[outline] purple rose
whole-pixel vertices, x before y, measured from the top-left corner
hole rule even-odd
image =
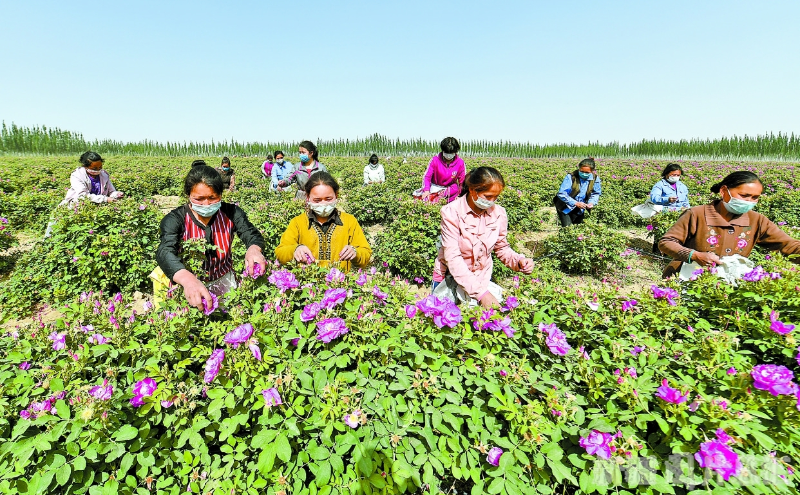
[[[111,339],[106,337],[101,334],[94,334],[87,339],[88,342],[91,343],[100,345],[105,344],[111,341]]]
[[[250,323],[246,323],[239,326],[227,334],[223,339],[225,343],[230,344],[234,348],[238,348],[238,346],[246,342],[251,338],[254,332],[254,327]]]
[[[721,443],[727,444],[732,442],[732,439],[723,429],[719,428],[715,431],[715,434],[718,441],[723,442]]]
[[[53,341],[52,348],[54,350],[62,350],[66,348],[65,338],[67,333],[52,332],[47,338]]]
[[[306,322],[311,321],[317,317],[322,308],[322,304],[318,303],[312,303],[305,306],[302,312],[300,317],[301,321]]]
[[[299,342],[300,338],[295,338],[290,341],[291,345],[297,347]]]
[[[355,429],[360,425],[360,419],[363,414],[361,410],[357,409],[350,413],[345,415],[343,419],[344,423],[348,426]]]
[[[676,306],[677,302],[673,299],[678,296],[677,291],[671,288],[662,288],[652,285],[651,288],[653,295],[654,299],[666,299],[670,306]]]
[[[281,293],[284,293],[288,290],[298,288],[300,285],[293,273],[287,270],[280,270],[272,272],[268,279],[269,283],[273,284],[279,289]]]
[[[362,273],[357,280],[356,283],[358,286],[362,287],[367,283],[368,279],[366,274],[364,273]]]
[[[770,329],[776,333],[784,335],[790,333],[795,327],[795,325],[786,323],[776,320],[770,324]]]
[[[283,404],[282,400],[277,389],[273,387],[262,391],[262,395],[264,399],[266,407],[270,407],[275,406]]]
[[[345,274],[336,268],[332,268],[326,277],[326,282],[331,283],[339,283],[345,281]]]
[[[735,367],[731,367],[725,372],[729,375],[733,375],[737,374],[737,369],[736,371]]]
[[[660,398],[665,401],[671,403],[675,404],[679,404],[685,402],[688,398],[688,392],[685,396],[681,394],[680,390],[669,387],[667,379],[663,379],[662,384],[657,390],[656,397]]]
[[[641,353],[644,349],[644,348],[640,346],[636,346],[629,352],[635,357],[637,357],[639,353]]]
[[[505,311],[510,311],[518,307],[519,306],[519,302],[517,298],[513,296],[509,296],[506,300],[505,305],[503,309]]]
[[[463,318],[460,310],[456,304],[446,299],[440,299],[434,295],[430,295],[416,303],[416,307],[426,316],[433,319],[435,325],[439,328],[448,327],[453,328],[459,324]]]
[[[702,467],[711,469],[719,473],[726,481],[732,476],[736,476],[742,467],[737,454],[726,445],[719,441],[709,441],[701,444],[699,452],[695,453],[695,458]]]
[[[489,452],[487,456],[487,462],[494,466],[499,466],[500,459],[504,452],[502,448],[498,447],[493,447]]]
[[[250,339],[248,342],[248,347],[251,352],[256,360],[261,361],[262,359],[262,355],[256,339]]]
[[[225,353],[224,349],[217,349],[212,352],[206,363],[205,368],[204,383],[210,384],[216,377],[220,370],[225,357]]]
[[[386,299],[388,298],[388,294],[381,291],[378,286],[374,286],[373,290],[372,291],[373,296],[381,302],[385,303]]]
[[[549,349],[554,354],[563,356],[567,354],[571,348],[567,341],[564,333],[558,329],[555,323],[547,324],[540,323],[539,326],[540,331],[546,332],[547,336],[545,342]]]
[[[113,394],[113,387],[110,385],[108,385],[108,380],[104,380],[102,385],[97,386],[93,387],[89,390],[89,395],[96,399],[105,401],[110,400]]]
[[[624,301],[622,303],[622,310],[623,312],[630,311],[638,304],[638,301],[634,299],[630,299],[632,300]]]
[[[153,379],[148,377],[135,383],[133,389],[134,395],[148,396],[152,396],[152,395],[158,387],[157,382]]]
[[[611,455],[611,449],[610,444],[614,438],[611,434],[598,431],[599,430],[593,430],[585,437],[581,437],[578,444],[585,449],[589,455],[596,455],[603,459],[610,459]]]
[[[411,319],[415,317],[417,312],[417,307],[414,305],[407,305],[405,306],[405,310],[406,316],[410,319]]]
[[[18,368],[21,370],[26,371],[30,369],[31,367],[30,363],[26,361],[20,364],[19,364]]]
[[[761,390],[765,390],[774,396],[785,394],[794,394],[797,389],[797,385],[792,382],[793,378],[793,372],[784,366],[768,364],[758,365],[753,367],[751,375],[754,380],[754,388]]]
[[[329,343],[333,340],[349,332],[344,320],[340,318],[328,318],[317,323],[317,339],[325,343]]]
[[[327,289],[321,302],[322,306],[330,310],[334,309],[338,305],[342,303],[347,297],[347,290],[342,288],[335,289]]]
[[[210,292],[211,300],[209,301],[205,299],[202,300],[203,307],[204,309],[203,313],[207,316],[213,313],[218,307],[219,303],[218,298],[215,294]]]

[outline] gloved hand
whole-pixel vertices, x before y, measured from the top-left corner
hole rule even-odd
[[[118,199],[123,197],[124,195],[124,193],[120,191],[114,191],[108,196],[114,199]]]

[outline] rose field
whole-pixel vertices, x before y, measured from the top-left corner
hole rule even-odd
[[[508,185],[498,202],[508,210],[510,244],[536,261],[533,275],[517,276],[495,261],[493,279],[505,289],[502,309],[485,311],[429,297],[440,206],[411,201],[429,159],[423,156],[385,158],[386,184],[362,186],[363,157],[321,157],[342,187],[342,208],[360,220],[373,249],[372,267],[353,273],[310,267],[268,265],[258,277],[243,277],[239,287],[205,313],[189,307],[178,289],[164,303],[153,302],[151,280],[162,215],[182,202],[182,183],[193,157],[105,155],[105,167],[124,200],[58,209],[78,156],[0,156],[0,355],[0,493],[201,494],[607,493],[797,493],[800,457],[800,357],[793,326],[800,322],[800,274],[792,260],[756,249],[751,257],[758,266],[734,287],[705,271],[686,283],[660,280],[666,261],[650,253],[650,244],[678,218],[671,212],[644,221],[629,210],[643,202],[667,161],[652,159],[597,159],[604,194],[585,225],[558,230],[551,201],[564,175],[575,169],[576,158],[465,158],[468,169],[487,164],[501,170]],[[766,190],[757,208],[793,236],[800,236],[800,172],[794,162],[680,161],[693,206],[711,200],[710,186],[735,169],[760,174]],[[303,211],[303,203],[270,192],[258,169],[264,158],[232,158],[237,188],[222,198],[239,204],[264,235],[268,260],[290,219]],[[235,273],[243,272],[244,246],[234,243]],[[49,221],[54,221],[51,237],[42,236]]]

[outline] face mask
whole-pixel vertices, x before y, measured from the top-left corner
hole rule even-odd
[[[373,168],[377,168],[378,164],[377,162],[375,163],[370,163],[370,166]]]
[[[282,165],[284,163],[284,159],[279,159],[275,161],[277,162],[276,163],[280,165]]]
[[[225,171],[229,171],[230,169],[230,167],[223,167],[221,168]]]
[[[579,177],[582,179],[591,179],[589,178],[593,175],[590,173],[580,172],[579,170]]]
[[[735,215],[742,215],[750,211],[756,206],[757,202],[746,201],[742,199],[733,197],[730,193],[730,191],[727,191],[731,197],[730,201],[726,202],[725,203],[723,199],[723,204],[727,210],[729,212]]]
[[[666,179],[669,183],[674,184],[680,181],[680,176],[671,176]]]
[[[443,158],[448,161],[450,161],[454,159],[456,155],[455,153],[443,153]]]
[[[485,210],[494,206],[495,205],[495,201],[490,201],[478,196],[474,201],[475,205],[479,208],[483,210]]]
[[[335,200],[330,203],[309,203],[309,208],[316,214],[322,217],[328,218],[333,212],[336,207],[337,201]]]
[[[94,176],[98,176],[101,174],[101,170],[96,170],[86,169],[87,174]]]
[[[302,163],[306,163],[308,162],[310,158],[307,154],[304,153],[299,155],[299,159]]]
[[[203,205],[191,203],[193,209],[196,213],[202,217],[207,218],[212,216],[220,209],[221,205],[221,201],[211,204],[207,205]]]

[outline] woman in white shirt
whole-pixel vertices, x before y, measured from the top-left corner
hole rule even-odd
[[[98,203],[110,202],[122,197],[123,193],[116,190],[110,180],[109,174],[103,170],[104,161],[98,153],[91,151],[87,151],[80,156],[79,161],[82,166],[75,170],[70,177],[70,186],[65,198],[59,205],[66,205],[78,202],[82,198],[87,197],[91,202]]]
[[[367,167],[365,165],[363,177],[364,185],[368,185],[374,183],[383,183],[385,180],[385,173],[383,165],[379,164],[378,158],[376,154],[372,154],[370,158]]]

